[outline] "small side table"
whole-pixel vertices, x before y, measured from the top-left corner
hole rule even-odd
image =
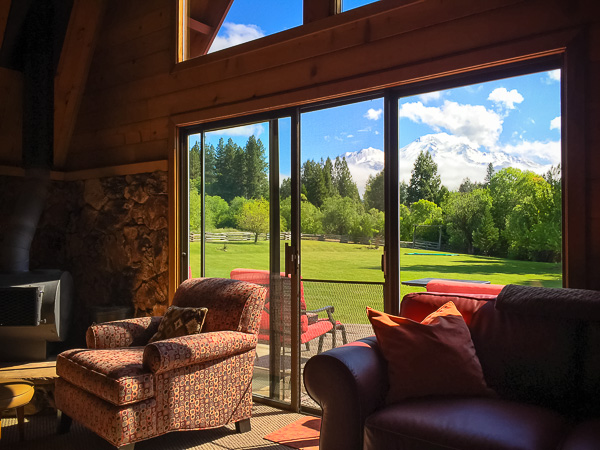
[[[20,441],[24,440],[24,406],[30,402],[34,393],[34,384],[27,381],[15,379],[2,379],[0,382],[0,410],[16,408]],[[0,423],[0,434],[1,432],[1,421]]]

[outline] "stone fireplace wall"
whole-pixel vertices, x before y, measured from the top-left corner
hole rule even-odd
[[[96,306],[128,306],[134,316],[159,315],[166,310],[168,298],[168,211],[167,172],[158,172],[75,181],[53,181],[50,186],[45,208],[32,244],[30,265],[32,270],[39,268],[68,270],[73,276],[75,286],[76,322],[89,325],[89,310]],[[0,209],[5,220],[13,206],[22,180],[17,177],[0,177]]]

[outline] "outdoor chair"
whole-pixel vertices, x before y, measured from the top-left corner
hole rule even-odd
[[[300,288],[300,342],[305,345],[306,350],[310,350],[310,341],[319,337],[317,353],[321,353],[323,349],[324,339],[327,334],[331,335],[333,348],[337,347],[337,331],[341,331],[343,344],[347,344],[346,326],[333,318],[334,308],[331,304],[314,310],[307,310],[304,292],[304,286],[301,281]],[[283,343],[289,344],[290,339],[285,330],[289,330],[291,318],[290,301],[291,294],[290,289],[291,279],[282,272],[280,276],[282,281],[282,304],[280,321],[284,324]],[[230,279],[247,281],[263,285],[269,288],[270,284],[270,272],[266,270],[236,268],[230,272]],[[271,306],[269,298],[264,307],[260,323],[259,342],[268,342],[270,338]],[[325,314],[327,317],[319,317],[319,314]]]
[[[147,317],[123,320],[90,326],[86,336],[88,349],[72,349],[58,355],[56,369],[59,377],[56,381],[55,400],[61,418],[58,432],[67,432],[72,418],[117,447],[133,448],[134,443],[172,431],[214,428],[234,423],[238,432],[249,431],[252,405],[252,378],[261,313],[268,289],[252,283],[227,279],[199,278],[184,281],[174,294],[173,305],[208,309],[200,333],[148,342],[158,329],[162,317]]]

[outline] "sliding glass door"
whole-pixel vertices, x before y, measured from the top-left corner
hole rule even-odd
[[[365,313],[366,305],[383,311],[383,274],[381,266],[384,244],[384,133],[383,97],[303,111],[300,117],[301,131],[301,189],[300,214],[301,289],[300,294],[301,313],[300,317],[301,367],[312,355],[373,334]],[[301,400],[304,406],[316,406],[304,392]]]
[[[190,129],[186,137],[188,174],[186,184],[189,231],[187,275],[191,277],[219,277],[249,281],[267,286],[269,290],[269,298],[262,314],[253,383],[254,394],[289,403],[291,396],[291,367],[290,363],[292,290],[292,278],[285,276],[283,259],[285,244],[290,241],[289,224],[280,217],[280,173],[290,175],[290,118],[282,117],[259,122],[228,127],[195,130]]]

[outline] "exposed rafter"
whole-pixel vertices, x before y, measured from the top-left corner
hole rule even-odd
[[[100,25],[106,5],[106,0],[75,0],[73,6],[55,79],[54,97],[55,101],[54,122],[54,164],[55,168],[61,168],[65,165],[73,131],[96,43]]]
[[[210,48],[234,0],[187,0],[187,12],[188,16],[187,25],[189,33],[188,45],[186,59],[206,54]]]

